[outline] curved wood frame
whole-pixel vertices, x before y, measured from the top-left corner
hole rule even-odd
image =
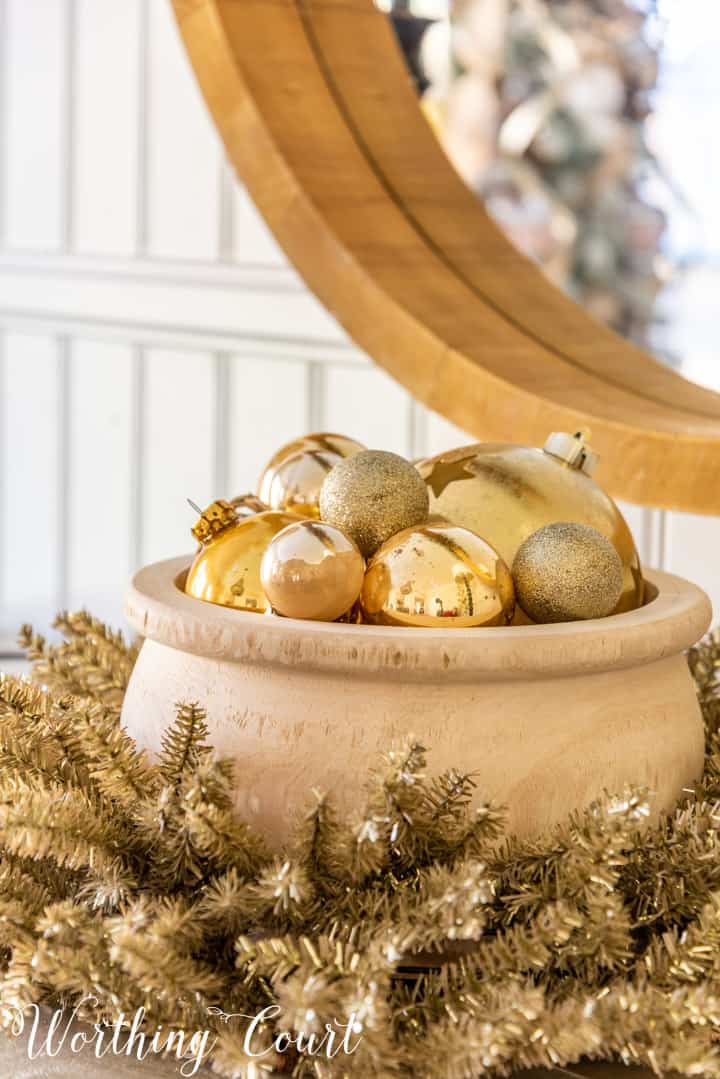
[[[600,325],[544,278],[539,270],[512,247],[453,169],[423,117],[388,19],[368,0],[173,0],[181,31],[204,95],[234,165],[288,256],[314,292],[363,349],[420,400],[478,438],[542,443],[550,430],[588,427],[603,461],[601,481],[618,496],[644,505],[720,514],[720,396],[692,384]]]

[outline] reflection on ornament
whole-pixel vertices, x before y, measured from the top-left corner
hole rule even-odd
[[[619,555],[609,540],[594,528],[571,522],[558,522],[537,530],[520,546],[512,567],[512,572],[518,604],[536,623],[554,623],[606,617],[616,609],[623,587],[623,568]]]
[[[306,517],[319,517],[319,496],[322,485],[329,472],[344,459],[334,452],[310,449],[298,452],[286,458],[276,466],[267,469],[263,477],[260,489],[264,499],[272,509],[291,511]]]
[[[286,617],[327,621],[334,621],[348,612],[358,598],[363,581],[365,562],[355,544],[338,528],[320,521],[300,521],[286,527],[272,539],[261,561],[261,582],[265,593],[275,610]]]
[[[595,457],[582,436],[552,435],[545,450],[509,444],[483,443],[463,447],[424,461],[417,467],[427,484],[430,497],[430,510],[485,537],[510,567],[524,540],[539,528],[558,521],[573,521],[594,527],[613,544],[623,564],[623,589],[615,613],[631,610],[642,604],[644,587],[639,557],[629,528],[615,503],[588,474]]]
[[[230,504],[239,517],[250,516],[257,513],[267,511],[270,507],[250,491],[231,500]]]
[[[322,519],[338,527],[353,539],[365,557],[372,555],[384,541],[403,529],[426,521],[428,514],[428,492],[415,467],[399,455],[384,451],[367,450],[339,463],[326,478],[320,494],[320,509]]]
[[[475,533],[458,526],[426,525],[407,529],[388,540],[372,558],[365,576],[360,601],[364,620],[376,624],[433,628],[463,628],[505,625],[512,620],[514,609],[514,591],[511,575],[505,563],[491,546]]]
[[[274,453],[262,472],[258,486],[258,494],[260,499],[273,509],[283,509],[288,507],[280,504],[282,483],[277,484],[276,477],[279,469],[288,459],[304,453],[318,453],[331,455],[332,463],[330,467],[342,458],[348,457],[364,449],[363,445],[352,439],[342,435],[328,432],[316,432],[295,439],[285,444]],[[271,492],[275,488],[275,503]],[[316,499],[313,505],[318,504]]]
[[[191,596],[209,602],[250,612],[265,613],[270,607],[261,585],[260,566],[263,555],[272,538],[282,529],[298,520],[297,515],[273,511],[267,511],[240,519],[235,516],[210,536],[196,556],[187,575],[185,590]],[[197,536],[197,524],[192,532]]]

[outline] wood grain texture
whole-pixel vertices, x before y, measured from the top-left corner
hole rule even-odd
[[[600,479],[618,496],[635,502],[704,513],[720,512],[720,396],[695,387],[597,324],[544,280],[539,271],[510,246],[453,172],[421,115],[384,16],[367,0],[174,0],[179,24],[198,78],[230,157],[284,249],[321,300],[366,351],[423,402],[475,436],[541,443],[549,429],[590,428],[604,464]]]
[[[538,834],[608,790],[620,791],[629,783],[656,791],[654,810],[667,810],[703,772],[703,722],[683,651],[706,630],[710,615],[708,598],[693,585],[666,574],[650,575],[657,597],[639,610],[605,619],[564,625],[443,631],[317,623],[250,614],[197,601],[180,590],[188,557],[148,566],[137,574],[126,598],[126,618],[146,638],[124,699],[123,723],[141,746],[157,752],[177,700],[196,699],[207,709],[211,740],[218,753],[237,760],[238,809],[281,845],[313,786],[332,792],[341,810],[357,808],[368,772],[386,750],[411,735],[429,749],[429,769],[436,774],[461,764],[476,776],[477,798],[508,806],[509,830],[525,837]]]

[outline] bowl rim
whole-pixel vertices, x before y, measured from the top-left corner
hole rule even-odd
[[[645,576],[658,594],[640,609],[600,619],[557,624],[460,629],[439,629],[359,625],[298,620],[239,611],[195,599],[179,590],[175,579],[187,569],[194,555],[185,555],[144,566],[134,575],[125,597],[125,618],[140,635],[169,648],[214,660],[242,664],[391,679],[477,681],[551,677],[567,677],[627,669],[682,653],[708,630],[712,614],[710,600],[701,588],[677,576],[659,571],[646,571]]]

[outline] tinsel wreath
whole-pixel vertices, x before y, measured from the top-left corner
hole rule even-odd
[[[87,1018],[112,1022],[145,1006],[148,1026],[217,1032],[213,1068],[224,1076],[260,1076],[264,1069],[295,1076],[470,1077],[505,1074],[532,1066],[568,1065],[585,1058],[641,1062],[656,1070],[720,1076],[720,738],[720,635],[709,637],[689,656],[707,726],[706,773],[696,792],[654,828],[641,830],[651,799],[642,790],[609,797],[537,843],[502,839],[502,814],[489,806],[470,810],[473,777],[458,771],[427,779],[424,749],[414,743],[387,753],[367,782],[367,802],[355,819],[338,820],[327,797],[310,794],[308,810],[282,857],[274,857],[231,809],[233,784],[243,785],[242,770],[212,756],[202,710],[190,703],[180,705],[158,761],[149,763],[119,725],[120,702],[138,650],[83,612],[58,618],[65,643],[51,646],[27,629],[23,633],[37,687],[10,677],[0,683],[0,927],[3,962],[0,1005],[7,1026],[30,1003],[68,1004],[90,997]],[[208,1009],[254,1016],[270,1003],[279,1006],[267,1030],[312,1031],[354,1012],[363,1028],[359,1050],[330,1059],[296,1055],[247,1059],[243,1032]],[[430,953],[429,970],[409,977],[410,956]],[[431,956],[449,952],[455,957],[445,964]]]

